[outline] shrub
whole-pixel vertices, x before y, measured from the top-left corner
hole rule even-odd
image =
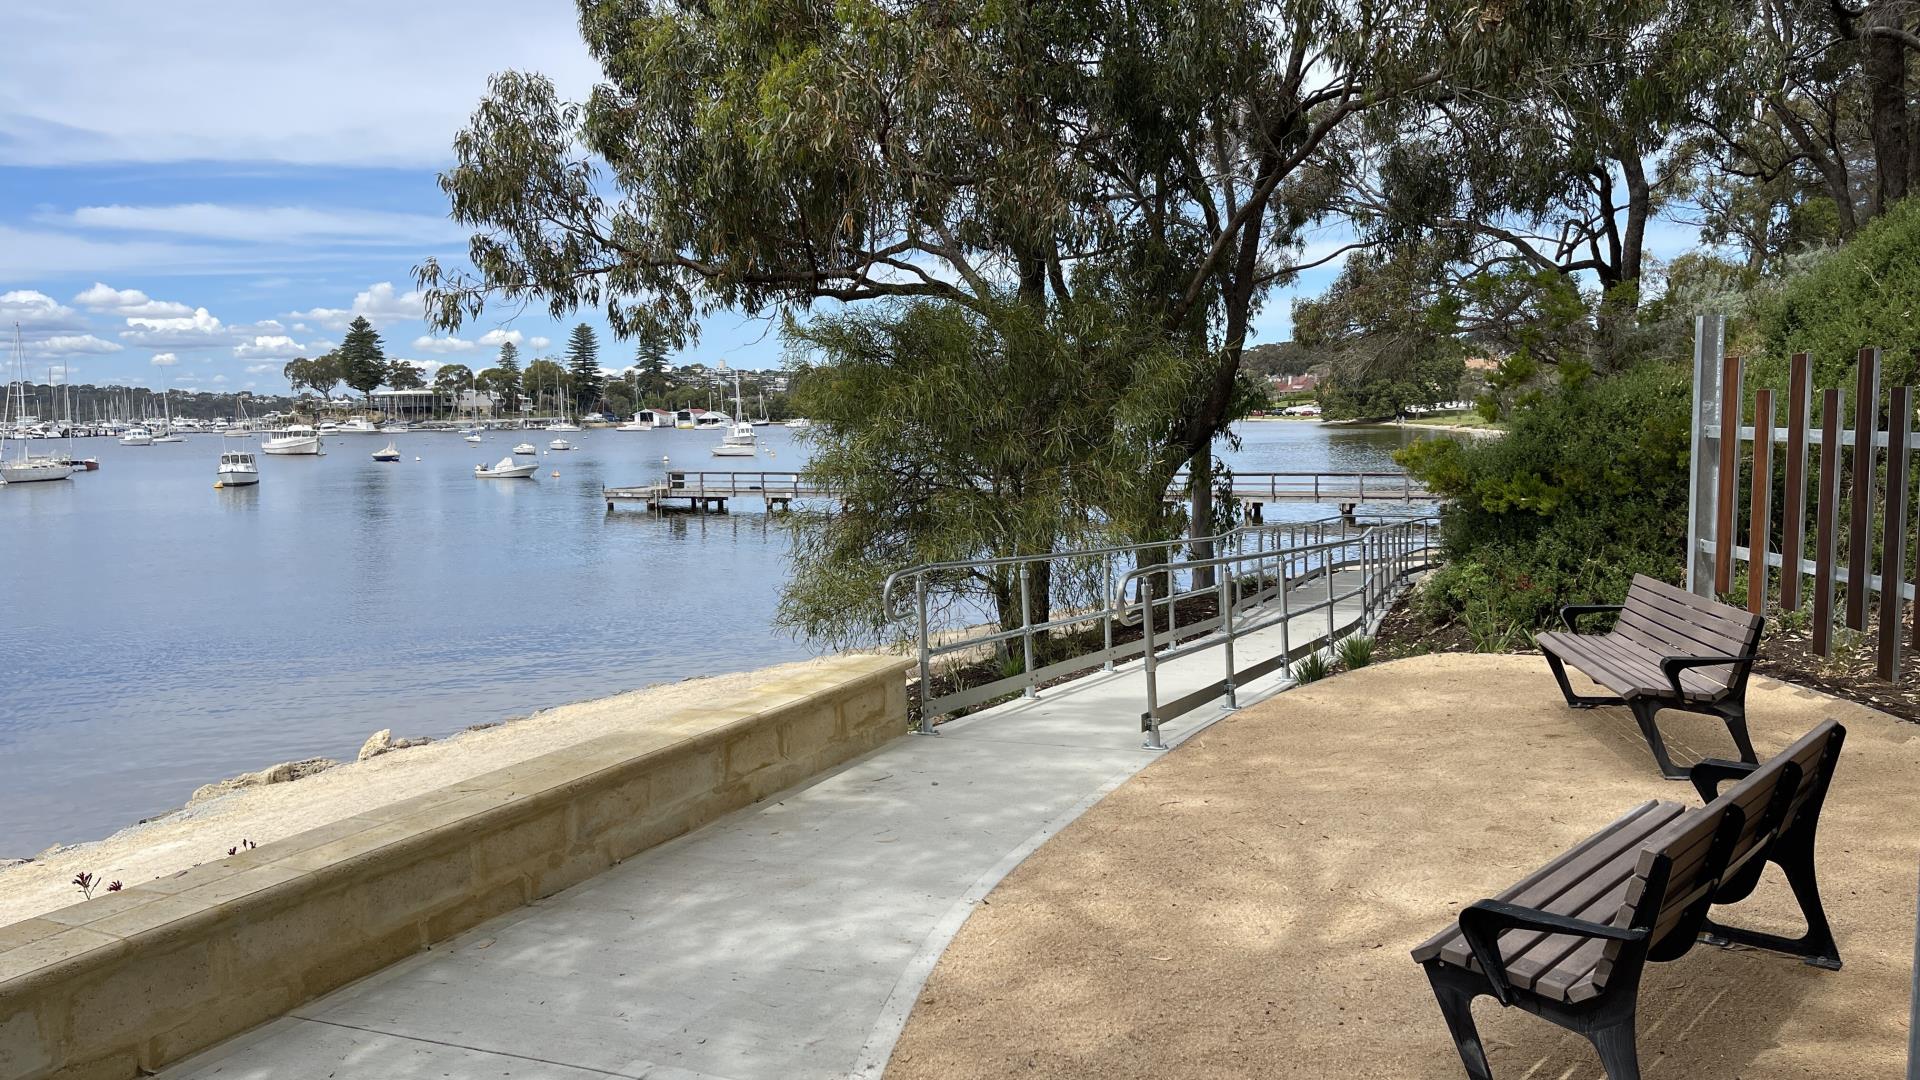
[[[1445,559],[1416,600],[1422,615],[1439,624],[1462,619],[1479,649],[1500,650],[1529,644],[1532,630],[1547,624],[1568,603],[1618,602],[1635,572],[1677,582],[1682,575],[1685,540],[1690,387],[1685,369],[1669,364],[1647,364],[1613,377],[1565,380],[1515,412],[1506,437],[1464,443],[1451,439],[1423,440],[1400,452],[1399,461],[1448,501],[1441,533]]]
[[[1367,666],[1373,658],[1375,641],[1371,636],[1353,635],[1341,640],[1338,649],[1338,655],[1341,665],[1347,670],[1351,671]]]
[[[1908,199],[1896,204],[1862,229],[1844,246],[1826,252],[1809,267],[1763,295],[1755,306],[1766,356],[1748,383],[1782,384],[1787,356],[1802,350],[1810,354],[1817,386],[1844,386],[1861,347],[1876,346],[1883,349],[1882,385],[1908,385],[1914,381],[1920,348],[1920,323],[1914,316],[1920,309],[1920,199]]]
[[[1304,684],[1320,680],[1333,672],[1331,664],[1323,654],[1314,651],[1293,665],[1293,676],[1296,683]]]

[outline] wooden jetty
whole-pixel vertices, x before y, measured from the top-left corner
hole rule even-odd
[[[670,470],[663,481],[642,485],[603,488],[608,510],[637,503],[652,511],[680,508],[692,511],[724,512],[733,498],[761,499],[770,510],[788,510],[796,499],[833,497],[829,491],[800,472],[704,470]],[[1406,474],[1395,472],[1235,472],[1231,497],[1247,506],[1251,520],[1261,521],[1263,505],[1270,502],[1297,502],[1339,506],[1343,514],[1351,514],[1361,504],[1437,502],[1437,497]],[[1167,498],[1185,497],[1185,477],[1178,477]]]

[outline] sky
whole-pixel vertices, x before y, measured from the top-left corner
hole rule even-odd
[[[502,341],[514,340],[526,358],[559,350],[571,323],[584,320],[603,332],[603,365],[621,367],[631,347],[613,340],[593,311],[558,324],[543,312],[489,311],[455,337],[431,333],[423,322],[411,270],[428,256],[464,266],[465,233],[448,220],[436,174],[451,163],[451,143],[496,71],[519,68],[548,74],[566,97],[583,98],[599,74],[578,35],[571,0],[381,3],[347,0],[316,4],[27,0],[8,15],[12,48],[0,70],[0,330],[20,322],[27,366],[36,379],[58,365],[72,382],[285,393],[284,361],[327,351],[355,315],[366,315],[381,333],[390,357],[489,367]],[[764,369],[783,360],[779,336],[766,320],[723,314],[707,320],[699,341],[670,359]],[[1291,295],[1319,293],[1338,271],[1331,265],[1304,273],[1290,291],[1272,297],[1255,329],[1256,343],[1285,340]],[[1310,238],[1307,257],[1344,242],[1337,228]]]

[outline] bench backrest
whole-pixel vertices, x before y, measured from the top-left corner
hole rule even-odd
[[[1764,620],[1758,615],[1702,597],[1644,575],[1635,575],[1616,626],[1616,632],[1649,648],[1671,655],[1712,655],[1751,656],[1757,648]]]
[[[1650,945],[1653,956],[1664,959],[1684,953],[1691,945],[1721,884],[1766,855],[1773,841],[1819,812],[1845,730],[1839,723],[1829,719],[1723,791],[1701,809],[1687,813],[1647,839],[1616,925],[1651,925]]]

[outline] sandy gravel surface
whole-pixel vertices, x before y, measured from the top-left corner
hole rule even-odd
[[[1459,1079],[1465,1075],[1410,948],[1445,925],[1461,905],[1494,893],[1645,798],[1691,799],[1691,786],[1661,780],[1625,709],[1568,711],[1539,657],[1417,657],[1331,678],[1237,713],[1145,770],[1036,852],[977,907],[925,986],[886,1074],[893,1080],[1010,1076],[1063,1078],[1328,1077]],[[1899,1077],[1904,1064],[1920,837],[1920,727],[1815,692],[1757,679],[1748,699],[1754,739],[1764,756],[1830,715],[1850,728],[1818,841],[1823,890],[1846,968],[1835,974],[1769,953],[1699,947],[1675,963],[1650,965],[1641,991],[1640,1054],[1646,1080]],[[1474,1008],[1497,1077],[1579,1080],[1603,1075],[1587,1043],[1538,1019],[1480,997]],[[1798,933],[1797,909],[1775,868],[1749,901],[1719,913],[1731,924]],[[1717,720],[1668,712],[1661,719],[1677,758],[1734,755]]]
[[[129,886],[222,857],[243,839],[262,844],[610,732],[645,725],[650,718],[675,708],[721,704],[770,679],[807,668],[814,662],[806,661],[752,671],[690,680],[548,709],[519,720],[340,766],[296,781],[238,790],[122,831],[100,841],[50,849],[32,861],[0,869],[0,926],[81,901],[80,891],[70,883],[78,872],[90,871],[103,883],[117,878]],[[395,738],[413,734],[400,728]]]

